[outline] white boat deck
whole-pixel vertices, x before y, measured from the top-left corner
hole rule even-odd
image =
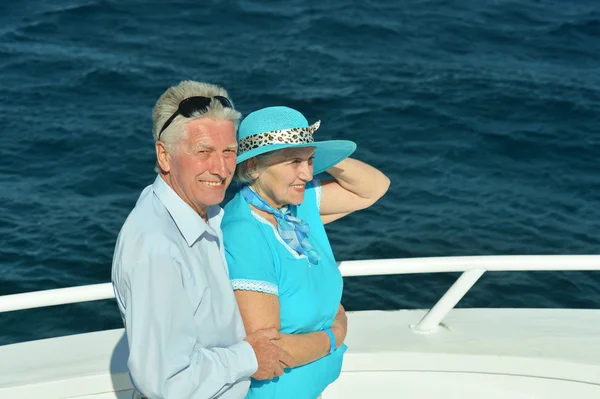
[[[111,393],[97,398],[115,398],[114,392],[131,390],[132,386],[129,378],[126,364],[128,351],[126,339],[123,328],[85,334],[60,337],[10,345],[0,346],[0,398],[6,399],[37,398],[77,398],[106,393]],[[132,398],[130,394],[122,397]]]
[[[388,367],[392,370],[424,370],[502,373],[569,379],[600,384],[600,310],[530,309],[455,309],[445,318],[444,326],[429,334],[419,334],[412,331],[408,326],[419,322],[426,312],[421,310],[388,312],[382,311],[354,312],[349,320],[348,344],[354,356],[346,358],[343,370],[366,369],[367,362],[363,360],[364,356],[377,354],[380,365],[375,366],[378,371],[383,369],[382,360],[386,358],[396,358]],[[411,362],[399,364],[394,353]],[[578,365],[577,370],[564,369],[570,363]],[[560,367],[559,374],[553,372],[555,367]]]
[[[371,311],[349,312],[348,349],[339,379],[324,391],[323,399],[385,398],[424,399],[440,398],[449,399],[600,399],[600,310],[554,309],[453,309],[484,272],[536,270],[600,270],[600,255],[564,255],[560,256],[508,256],[393,259],[341,262],[340,268],[344,276],[453,272],[464,272],[430,310]],[[123,329],[0,346],[0,399],[48,398],[130,399],[133,393],[126,366],[128,351]],[[112,298],[113,292],[110,283],[11,295],[0,297],[0,312]]]
[[[419,323],[427,311],[422,310],[349,312],[349,331],[346,341],[349,348],[343,366],[342,376],[324,392],[323,399],[376,397],[381,398],[564,398],[600,398],[600,310],[528,309],[453,309],[446,318],[443,326],[428,334],[416,333],[408,325]],[[127,347],[123,329],[56,338],[0,347],[0,398],[12,399],[33,398],[87,398],[102,399],[131,397],[131,385],[126,369]]]
[[[417,334],[408,325],[419,323],[427,311],[386,311],[355,312],[349,319],[348,345],[350,349],[344,362],[341,376],[323,395],[324,399],[373,397],[380,398],[475,398],[479,399],[534,398],[552,399],[567,398],[600,398],[600,310],[542,309],[453,309],[445,319],[444,326],[429,334]]]

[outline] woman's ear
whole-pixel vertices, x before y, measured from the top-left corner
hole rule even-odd
[[[258,164],[256,158],[250,158],[248,161],[248,169],[251,171],[250,176],[255,180],[260,176],[260,172],[257,169]]]

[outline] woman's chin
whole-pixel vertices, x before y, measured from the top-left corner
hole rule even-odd
[[[288,198],[289,201],[287,202],[291,205],[301,205],[304,200],[304,192],[300,193],[296,193]]]

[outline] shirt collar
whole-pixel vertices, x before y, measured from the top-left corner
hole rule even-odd
[[[185,239],[189,246],[192,246],[200,237],[204,232],[208,232],[213,235],[217,236],[216,232],[220,231],[220,226],[223,215],[223,209],[217,205],[208,207],[207,216],[208,224],[197,214],[158,174],[152,186],[153,191],[165,207],[173,219],[179,230]]]

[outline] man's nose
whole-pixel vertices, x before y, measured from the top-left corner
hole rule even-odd
[[[227,161],[223,154],[215,153],[212,159],[209,172],[213,174],[218,176],[224,180],[228,175]]]

